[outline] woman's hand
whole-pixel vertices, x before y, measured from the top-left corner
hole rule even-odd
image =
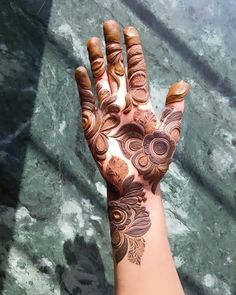
[[[127,59],[127,73],[124,65],[120,37],[120,27],[113,19],[103,23],[106,48],[106,62],[104,58],[99,39],[95,37],[91,38],[87,44],[92,71],[96,89],[97,101],[91,89],[91,83],[87,71],[84,67],[77,68],[75,75],[81,100],[83,125],[85,136],[93,156],[98,165],[102,175],[108,184],[108,200],[109,216],[111,224],[112,243],[115,254],[115,261],[120,262],[128,253],[128,260],[136,264],[140,264],[145,245],[143,236],[149,229],[151,225],[149,214],[144,204],[146,200],[146,192],[151,191],[154,195],[160,181],[167,171],[179,139],[180,131],[180,125],[184,108],[184,98],[190,88],[185,81],[177,82],[170,87],[166,100],[166,106],[160,119],[156,117],[150,99],[147,78],[147,71],[140,39],[138,33],[134,27],[126,27],[124,31]]]

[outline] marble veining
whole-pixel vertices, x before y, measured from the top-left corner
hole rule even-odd
[[[234,78],[236,73],[235,1],[218,1],[148,0],[93,1],[89,0],[46,0],[0,1],[0,172],[0,294],[8,295],[113,294],[113,274],[108,222],[106,211],[106,189],[86,145],[80,122],[80,107],[75,83],[73,78],[75,66],[82,65],[89,66],[85,43],[93,35],[102,37],[102,22],[107,19],[115,18],[122,26],[134,24],[140,32],[147,61],[151,95],[157,114],[161,112],[169,85],[180,79],[186,80],[191,85],[191,92],[187,98],[181,142],[174,160],[161,186],[164,198],[170,242],[177,269],[187,295],[236,295],[236,263],[235,178],[236,144],[235,129],[236,83]]]

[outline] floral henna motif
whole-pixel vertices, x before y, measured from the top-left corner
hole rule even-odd
[[[115,136],[116,137],[125,156],[130,159],[135,168],[136,168],[141,176],[151,184],[151,189],[154,194],[159,182],[167,171],[177,144],[171,134],[177,132],[179,133],[180,121],[182,117],[182,112],[176,111],[172,108],[166,108],[162,118],[162,125],[159,130],[155,130],[154,125],[154,115],[151,111],[146,111],[134,113],[134,119],[135,123],[126,124],[119,129]]]
[[[145,248],[145,242],[143,235],[148,231],[151,226],[151,221],[149,215],[149,213],[146,208],[142,203],[146,201],[145,193],[143,189],[143,184],[139,182],[134,181],[134,175],[131,175],[124,180],[120,192],[118,192],[112,185],[108,184],[108,208],[111,230],[112,244],[115,254],[115,260],[117,264],[127,255],[129,261],[138,265],[140,265],[142,256]]]
[[[119,125],[120,121],[119,114],[120,109],[118,105],[114,104],[117,96],[112,96],[108,97],[107,93],[100,96],[106,96],[106,99],[102,100],[99,108],[95,110],[94,99],[91,90],[81,90],[81,94],[83,95],[82,106],[82,110],[83,125],[85,136],[94,158],[97,162],[100,167],[102,166],[102,161],[104,161],[106,157],[106,153],[108,149],[108,135],[112,129]]]

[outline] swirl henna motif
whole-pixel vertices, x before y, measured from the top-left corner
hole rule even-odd
[[[143,104],[147,103],[149,96],[148,86],[147,81],[147,69],[144,57],[140,39],[138,33],[134,27],[127,27],[124,31],[125,42],[127,49],[128,73],[128,78],[129,92],[126,96],[126,105],[131,100],[134,105]]]
[[[94,103],[94,99],[91,91],[86,89],[81,89],[80,92],[83,96],[82,105],[82,122],[86,139],[94,158],[97,162],[100,167],[102,166],[102,161],[106,160],[106,153],[109,147],[108,144],[108,135],[112,129],[119,125],[120,121],[119,113],[120,109],[118,105],[114,104],[116,96],[108,96],[106,93],[100,96],[106,96],[106,99],[102,100],[99,108],[95,109]]]
[[[119,77],[124,75],[125,74],[125,70],[123,60],[122,49],[120,43],[120,32],[118,24],[115,22],[111,21],[108,23],[104,23],[104,33],[106,45],[106,51],[108,66],[108,72],[111,76],[116,82],[118,87],[120,86],[120,81]]]
[[[129,261],[138,265],[140,265],[145,246],[145,242],[143,235],[148,231],[151,226],[151,222],[147,208],[141,204],[146,201],[145,193],[143,189],[143,184],[139,182],[134,181],[134,174],[124,179],[120,192],[118,192],[113,186],[108,184],[108,207],[111,232],[112,244],[115,253],[114,257],[117,264],[127,255]]]
[[[87,44],[90,62],[98,98],[98,103],[93,95],[91,84],[87,70],[83,66],[77,69],[75,75],[81,100],[82,120],[85,136],[93,156],[97,163],[103,176],[107,182],[108,196],[108,210],[115,263],[121,262],[125,257],[134,264],[140,265],[145,248],[145,235],[151,227],[150,215],[145,205],[146,197],[145,188],[155,193],[158,184],[166,172],[173,156],[180,133],[180,123],[182,116],[183,104],[182,102],[189,89],[188,84],[183,81],[173,84],[168,93],[166,100],[166,107],[159,122],[152,110],[147,81],[147,70],[139,36],[134,27],[125,27],[124,34],[127,53],[128,76],[126,80],[120,37],[119,25],[114,20],[108,20],[103,24],[106,47],[107,65],[104,59],[99,39],[95,37],[91,38]],[[140,182],[134,178],[138,173],[144,179]],[[122,151],[125,156],[118,157]],[[117,150],[119,144],[121,150]],[[126,88],[127,83],[128,93]]]
[[[162,119],[163,127],[159,130],[154,129],[154,114],[150,111],[145,111],[141,113],[134,113],[134,119],[135,123],[130,123],[122,126],[115,135],[126,158],[130,159],[135,168],[137,169],[140,175],[151,184],[151,189],[154,194],[159,182],[167,171],[177,144],[171,134],[177,130],[179,134],[180,121],[182,117],[182,112],[176,111],[172,108],[167,108]],[[149,123],[152,122],[153,126]]]

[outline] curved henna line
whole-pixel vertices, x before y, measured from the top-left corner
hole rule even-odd
[[[95,78],[103,77],[101,76],[103,75],[105,71],[105,67],[104,60],[102,56],[101,56],[99,57],[98,57],[94,60],[90,60],[91,67],[94,79]]]
[[[138,150],[142,147],[142,143],[144,136],[144,130],[142,126],[135,123],[129,123],[131,124],[126,124],[121,127],[113,137],[116,138],[124,154],[128,159]]]
[[[99,38],[95,37],[92,37],[87,43],[87,47],[89,54],[89,58],[92,71],[94,79],[95,78],[100,78],[104,73],[106,68],[105,65],[102,51]]]
[[[123,110],[123,114],[127,114],[131,111],[132,107],[132,96],[128,93],[126,93],[125,98],[125,108]]]
[[[121,192],[117,194],[117,189],[113,196],[111,185],[108,188],[108,208],[112,241],[112,245],[115,252],[115,258],[117,264],[126,256],[128,252],[128,260],[138,265],[140,265],[145,246],[145,242],[142,236],[148,231],[151,226],[151,222],[148,211],[146,209],[142,204],[146,199],[143,184],[134,180],[134,175],[131,175],[123,181]]]
[[[176,111],[174,108],[166,107],[162,115],[161,121],[163,122],[164,126],[164,130],[174,138],[176,142],[178,141],[180,132],[180,127],[181,121],[183,114],[181,111]]]
[[[94,158],[97,162],[99,167],[102,167],[102,163],[106,158],[106,153],[108,149],[108,135],[113,128],[117,127],[120,123],[120,118],[119,113],[120,109],[119,106],[114,103],[116,100],[116,96],[107,97],[101,101],[100,106],[95,112],[90,111],[96,107],[92,103],[92,92],[87,90],[86,91],[86,95],[82,101],[83,106],[82,107],[83,124],[85,136],[88,142],[91,151]]]
[[[116,82],[118,87],[120,86],[120,80],[119,76],[123,76],[125,73],[123,61],[122,49],[119,42],[115,43],[113,40],[110,44],[107,44],[106,49],[108,65],[108,72],[113,78]]]
[[[135,110],[133,117],[135,122],[143,126],[144,130],[145,130],[145,134],[149,134],[156,130],[156,126],[157,122],[155,114],[152,111],[148,110],[137,110],[136,112]]]
[[[140,39],[138,33],[135,28],[131,27],[127,27],[124,31],[125,40],[127,49],[128,73],[128,78],[129,92],[132,96],[133,100],[132,99],[133,104],[137,106],[139,103],[144,104],[146,103],[149,97],[149,94],[147,80],[147,69],[144,57]]]
[[[126,162],[120,158],[115,156],[112,156],[112,157],[109,161],[106,168],[106,174],[109,181],[112,184],[119,190],[120,190],[122,183],[125,178],[128,174],[129,168],[128,170],[128,166]]]
[[[104,100],[105,99],[109,98],[111,95],[110,91],[108,89],[104,88],[104,86],[102,82],[100,80],[96,85],[96,89],[98,97],[100,102]]]
[[[171,86],[167,95],[166,100],[166,105],[172,104],[173,103],[182,101],[188,92],[189,90],[189,86],[186,82],[182,80],[182,81],[176,83],[172,85]]]
[[[171,138],[170,134],[160,130],[151,133],[147,135],[145,135],[143,126],[137,123],[131,123],[122,126],[118,131],[114,137],[118,140],[122,151],[126,158],[130,159],[133,165],[137,170],[140,175],[142,175],[144,179],[148,181],[151,186],[152,191],[154,194],[157,185],[167,171],[176,146],[175,141]],[[173,116],[174,118],[178,118],[178,114]],[[167,126],[173,122],[171,121]],[[172,126],[176,127],[175,125]]]

